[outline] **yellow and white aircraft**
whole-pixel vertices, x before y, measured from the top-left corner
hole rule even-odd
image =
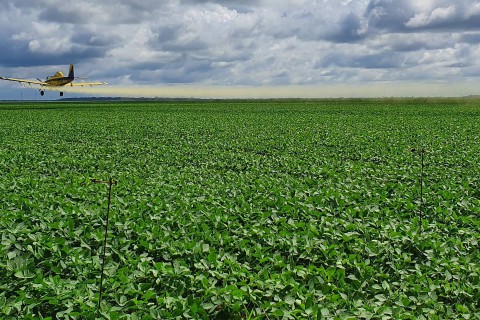
[[[45,81],[43,81],[37,78],[37,80],[20,79],[4,77],[0,76],[0,80],[5,80],[17,82],[22,83],[20,84],[38,85],[40,86],[39,90],[42,97],[44,95],[44,91],[54,88],[57,89],[61,87],[70,86],[70,87],[77,86],[85,86],[104,85],[108,83],[104,82],[72,82],[76,79],[74,76],[74,67],[72,63],[70,65],[68,76],[64,76],[64,75],[61,71],[57,71],[54,75],[47,77]],[[60,96],[63,96],[63,92],[60,90]]]

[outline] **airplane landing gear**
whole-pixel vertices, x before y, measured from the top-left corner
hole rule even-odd
[[[44,91],[40,90],[40,95],[43,96],[44,96]]]

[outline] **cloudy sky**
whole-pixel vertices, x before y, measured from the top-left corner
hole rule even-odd
[[[58,70],[68,71],[68,63],[75,63],[77,76],[87,76],[90,80],[108,81],[110,93],[117,93],[114,88],[135,88],[146,95],[147,89],[162,88],[200,92],[199,88],[215,88],[226,92],[250,88],[251,95],[264,89],[274,95],[275,91],[290,92],[290,96],[301,96],[313,92],[319,96],[380,95],[459,95],[480,93],[480,0],[219,0],[215,1],[193,0],[86,0],[78,1],[44,0],[0,0],[0,75],[9,77],[44,78]],[[0,81],[0,99],[33,98],[35,90],[22,88],[18,83]],[[57,93],[46,93],[47,98],[57,97]]]

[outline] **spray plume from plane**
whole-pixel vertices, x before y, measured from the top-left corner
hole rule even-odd
[[[22,84],[30,85],[36,85],[40,86],[39,90],[42,97],[44,95],[44,91],[52,89],[57,90],[63,87],[79,87],[99,85],[104,85],[108,83],[104,82],[74,82],[75,78],[74,73],[74,67],[72,63],[70,65],[68,76],[64,76],[64,75],[61,71],[57,71],[54,75],[47,77],[45,81],[43,81],[37,78],[37,80],[20,79],[4,77],[0,76],[0,80],[4,80],[18,82]],[[63,96],[63,91],[60,91],[60,96]]]

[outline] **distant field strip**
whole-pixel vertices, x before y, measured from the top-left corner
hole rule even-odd
[[[119,181],[113,188],[102,306],[102,313],[113,319],[421,319],[480,318],[480,99],[426,99],[362,100],[141,102],[121,103],[0,103],[0,319],[93,319],[97,309],[107,191],[106,186],[89,182],[91,178]],[[420,155],[412,150],[425,149],[422,227],[418,218],[420,199]]]
[[[480,83],[467,81],[455,83],[445,82],[438,83],[432,82],[378,82],[362,84],[344,84],[326,83],[316,86],[301,85],[255,86],[224,86],[206,85],[202,86],[189,84],[179,85],[117,85],[73,87],[49,88],[50,90],[93,95],[129,97],[162,97],[185,98],[219,98],[223,99],[250,98],[293,98],[297,97],[310,98],[353,97],[425,97],[438,96],[447,97],[468,96],[477,92]]]

